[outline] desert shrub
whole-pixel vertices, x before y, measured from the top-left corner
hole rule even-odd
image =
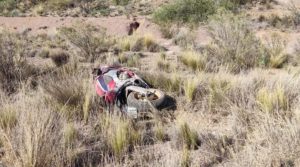
[[[104,29],[99,29],[91,25],[87,24],[77,24],[72,27],[60,29],[60,34],[72,44],[79,48],[82,54],[86,61],[90,61],[92,62],[98,57],[99,57],[101,52],[106,52],[112,46],[114,42],[111,39],[106,33]]]
[[[83,119],[87,121],[89,114],[89,110],[93,107],[91,106],[93,97],[90,93],[91,93],[91,89],[90,80],[83,75],[86,71],[75,69],[69,65],[64,66],[57,72],[44,78],[42,82],[42,86],[47,95],[49,95],[48,99],[53,103],[53,107],[57,109],[63,113],[67,118]]]
[[[300,26],[300,10],[296,5],[292,3],[289,9],[291,13],[291,16],[290,16],[294,26],[297,27],[299,24]]]
[[[179,166],[183,167],[187,167],[191,166],[191,162],[190,151],[187,149],[183,149],[182,154],[181,165]]]
[[[208,107],[208,111],[213,112],[220,111],[220,109],[224,109],[229,106],[227,104],[228,97],[227,93],[230,89],[231,87],[230,82],[225,79],[217,78],[213,78],[209,80],[208,85],[209,94],[208,95],[208,103],[207,101]]]
[[[286,47],[286,41],[285,41],[277,34],[272,34],[271,38],[268,39],[266,45],[265,44],[266,53],[265,62],[268,67],[275,68],[281,68],[288,60],[288,56],[284,51]]]
[[[134,52],[141,51],[157,52],[161,51],[161,47],[155,42],[152,36],[148,35],[146,35],[146,36],[138,38],[133,44],[131,48],[131,51],[136,51]]]
[[[24,47],[24,41],[21,36],[7,32],[2,32],[4,33],[0,33],[0,84],[3,89],[4,90],[9,93],[15,92],[20,84],[20,82],[25,80],[29,77],[35,73],[34,69],[30,66],[28,64],[25,57],[24,52],[25,54]]]
[[[200,71],[205,69],[206,65],[206,60],[205,56],[204,56],[199,53],[195,51],[190,50],[186,50],[188,51],[183,52],[181,57],[180,58],[181,62],[185,65],[189,67],[194,71]]]
[[[178,33],[177,34],[173,36],[173,41],[175,44],[180,46],[186,49],[190,47],[194,47],[195,45],[195,35],[192,29],[184,28],[180,28]]]
[[[194,100],[197,87],[197,84],[195,80],[189,79],[185,82],[184,87],[184,89],[185,95],[188,101],[191,102]]]
[[[55,50],[51,50],[51,53],[50,51],[49,56],[54,63],[57,67],[61,66],[67,63],[68,63],[69,57],[70,57],[68,53],[66,51],[59,49],[53,49]]]
[[[72,0],[50,0],[47,2],[47,6],[48,4],[50,8],[55,9],[63,9],[73,6],[74,8],[75,4],[74,6],[74,1]]]
[[[18,111],[16,115],[18,120],[18,121],[14,127],[14,129],[8,132],[0,130],[0,137],[2,142],[3,142],[5,153],[4,159],[6,164],[10,166],[43,166],[47,167],[54,166],[64,166],[63,158],[66,159],[61,143],[62,141],[62,137],[60,132],[62,119],[59,115],[52,111],[45,109],[45,106],[41,107],[34,103],[27,101],[33,106],[27,105],[22,107],[22,112]]]
[[[73,146],[78,134],[77,129],[73,126],[75,125],[71,123],[67,123],[64,127],[63,132],[64,139],[64,143],[66,147],[71,147]]]
[[[177,0],[169,4],[163,6],[155,12],[153,17],[156,22],[159,23],[177,22],[182,23],[196,23],[201,22],[207,20],[208,16],[214,14],[216,9],[216,8],[213,1],[207,0]]]
[[[221,13],[211,18],[209,25],[210,29],[210,33],[213,40],[210,46],[208,46],[206,50],[208,54],[210,67],[214,71],[218,70],[218,67],[224,66],[233,72],[238,72],[242,70],[246,70],[258,66],[261,55],[261,45],[259,40],[255,37],[253,33],[249,27],[247,22],[241,17],[235,16],[231,13],[225,12],[221,12]]]
[[[129,55],[122,54],[118,56],[118,62],[125,65],[129,67],[139,67],[140,65],[140,61],[141,55],[139,54],[133,53],[135,54],[127,54]]]
[[[37,56],[43,58],[49,58],[49,54],[50,52],[48,48],[43,48],[38,52]]]
[[[141,74],[139,75],[141,75],[143,79],[145,79],[147,83],[148,83],[152,86],[156,88],[158,88],[162,89],[166,91],[178,93],[180,93],[182,81],[182,78],[175,74],[171,76],[166,75],[162,73],[156,74],[151,74],[146,72]]]
[[[181,143],[185,149],[197,149],[199,145],[200,142],[199,139],[197,132],[191,129],[187,123],[183,123],[180,127],[179,140],[181,140],[182,143]]]
[[[175,36],[179,31],[179,29],[177,25],[176,24],[168,23],[161,23],[160,26],[160,32],[161,32],[163,37],[169,39],[173,38],[173,36]]]
[[[97,131],[104,135],[103,136],[108,147],[106,154],[108,154],[111,152],[119,161],[125,155],[129,153],[133,148],[133,146],[142,144],[142,135],[140,131],[134,127],[130,120],[119,117],[115,115],[109,116],[104,116],[104,115],[100,118],[99,123],[99,125],[97,129]]]
[[[129,4],[130,0],[113,0],[114,4],[116,5],[120,5],[124,6]]]
[[[257,96],[257,100],[260,106],[261,106],[261,110],[262,110],[265,112],[273,113],[273,115],[276,111],[283,110],[285,111],[289,109],[289,102],[284,89],[282,87],[278,86],[273,90],[269,90],[265,88],[262,88],[258,91]]]
[[[14,127],[17,123],[17,117],[16,112],[12,106],[6,105],[8,106],[1,106],[2,108],[0,111],[0,127],[3,129],[10,129]]]
[[[127,37],[123,37],[125,38],[120,38],[118,42],[119,48],[123,51],[130,51],[131,47],[131,40]]]
[[[17,4],[16,0],[1,0],[0,3],[0,10],[2,11],[7,10],[11,10],[15,8]]]
[[[275,14],[272,14],[267,20],[268,23],[272,26],[278,28],[297,28],[298,25],[300,25],[300,11],[298,7],[293,3],[290,3],[289,7],[288,5],[289,14],[287,14],[283,16],[279,16]]]
[[[157,68],[164,71],[170,71],[170,63],[164,60],[158,60],[157,63]]]

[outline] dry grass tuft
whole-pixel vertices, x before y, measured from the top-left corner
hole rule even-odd
[[[276,114],[279,110],[281,110],[285,111],[289,109],[289,102],[284,90],[281,86],[277,86],[274,90],[268,90],[265,88],[261,88],[258,92],[257,96],[257,100],[259,104],[264,112],[272,113]]]
[[[288,60],[288,56],[285,52],[284,54],[284,50],[286,47],[286,41],[283,40],[282,37],[277,34],[272,34],[271,38],[269,39],[268,40],[266,45],[265,45],[268,56],[269,62],[267,62],[267,65],[272,68],[281,68]]]
[[[13,128],[17,123],[17,117],[16,112],[12,106],[1,106],[3,108],[0,111],[0,127],[3,129],[7,129],[9,130]]]
[[[184,147],[184,149],[197,149],[199,145],[200,142],[199,139],[197,132],[194,131],[190,129],[189,125],[186,123],[185,123],[180,126],[180,132],[179,136],[180,140],[182,140],[183,143],[182,144]]]
[[[24,44],[25,41],[22,36],[21,36],[4,31],[4,32],[0,33],[0,84],[3,89],[4,90],[9,93],[15,92],[20,85],[20,81],[24,81],[25,80],[29,77],[35,73],[34,69],[30,66],[27,63],[25,56]]]
[[[56,50],[51,50],[49,54],[49,56],[57,67],[59,67],[67,63],[68,63],[70,57],[68,53],[66,51],[59,49],[54,49]]]
[[[205,70],[206,66],[206,60],[205,56],[204,56],[200,54],[195,51],[188,51],[190,50],[183,52],[181,58],[180,56],[180,61],[181,59],[182,63],[189,67],[194,71],[200,71]]]
[[[214,16],[210,21],[209,25],[211,31],[210,31],[213,41],[211,45],[207,48],[209,59],[210,65],[213,71],[217,71],[220,66],[224,66],[233,72],[238,72],[242,70],[246,70],[258,66],[261,54],[261,46],[259,40],[255,37],[253,32],[250,29],[246,20],[242,18],[237,16],[237,17],[230,13],[224,12]]]
[[[87,24],[76,24],[72,26],[74,27],[65,28],[61,28],[60,31],[61,36],[80,49],[80,50],[86,61],[92,62],[96,60],[95,59],[99,57],[101,52],[107,52],[110,47],[113,46],[114,42],[106,33],[104,29],[99,29],[91,25]]]
[[[65,146],[71,148],[73,146],[78,134],[77,130],[75,129],[74,124],[70,123],[66,124],[64,127],[63,133],[64,137],[64,140]]]
[[[191,79],[189,79],[185,82],[184,87],[185,95],[189,102],[192,102],[194,100],[197,88],[197,84],[195,80]]]

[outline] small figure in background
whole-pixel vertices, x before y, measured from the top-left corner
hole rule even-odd
[[[128,31],[128,35],[132,35],[134,31],[135,31],[139,28],[140,24],[140,23],[136,21],[136,18],[133,18],[133,22],[131,22],[128,28],[129,28]]]

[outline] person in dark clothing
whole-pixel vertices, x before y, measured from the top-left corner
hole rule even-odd
[[[140,23],[136,21],[136,18],[134,18],[132,23],[130,23],[128,33],[128,35],[132,35],[134,31],[135,31],[139,28],[140,24]]]

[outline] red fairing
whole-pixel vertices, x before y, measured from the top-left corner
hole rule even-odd
[[[97,94],[101,97],[104,97],[106,102],[111,103],[113,102],[115,97],[115,93],[113,91],[116,85],[116,84],[113,80],[108,83],[108,85],[105,84],[103,79],[100,75],[99,77],[95,79],[95,86]]]
[[[105,101],[109,103],[113,103],[115,98],[115,92],[107,92],[105,96]]]
[[[116,84],[113,80],[108,83],[109,90],[114,90],[116,86]]]

